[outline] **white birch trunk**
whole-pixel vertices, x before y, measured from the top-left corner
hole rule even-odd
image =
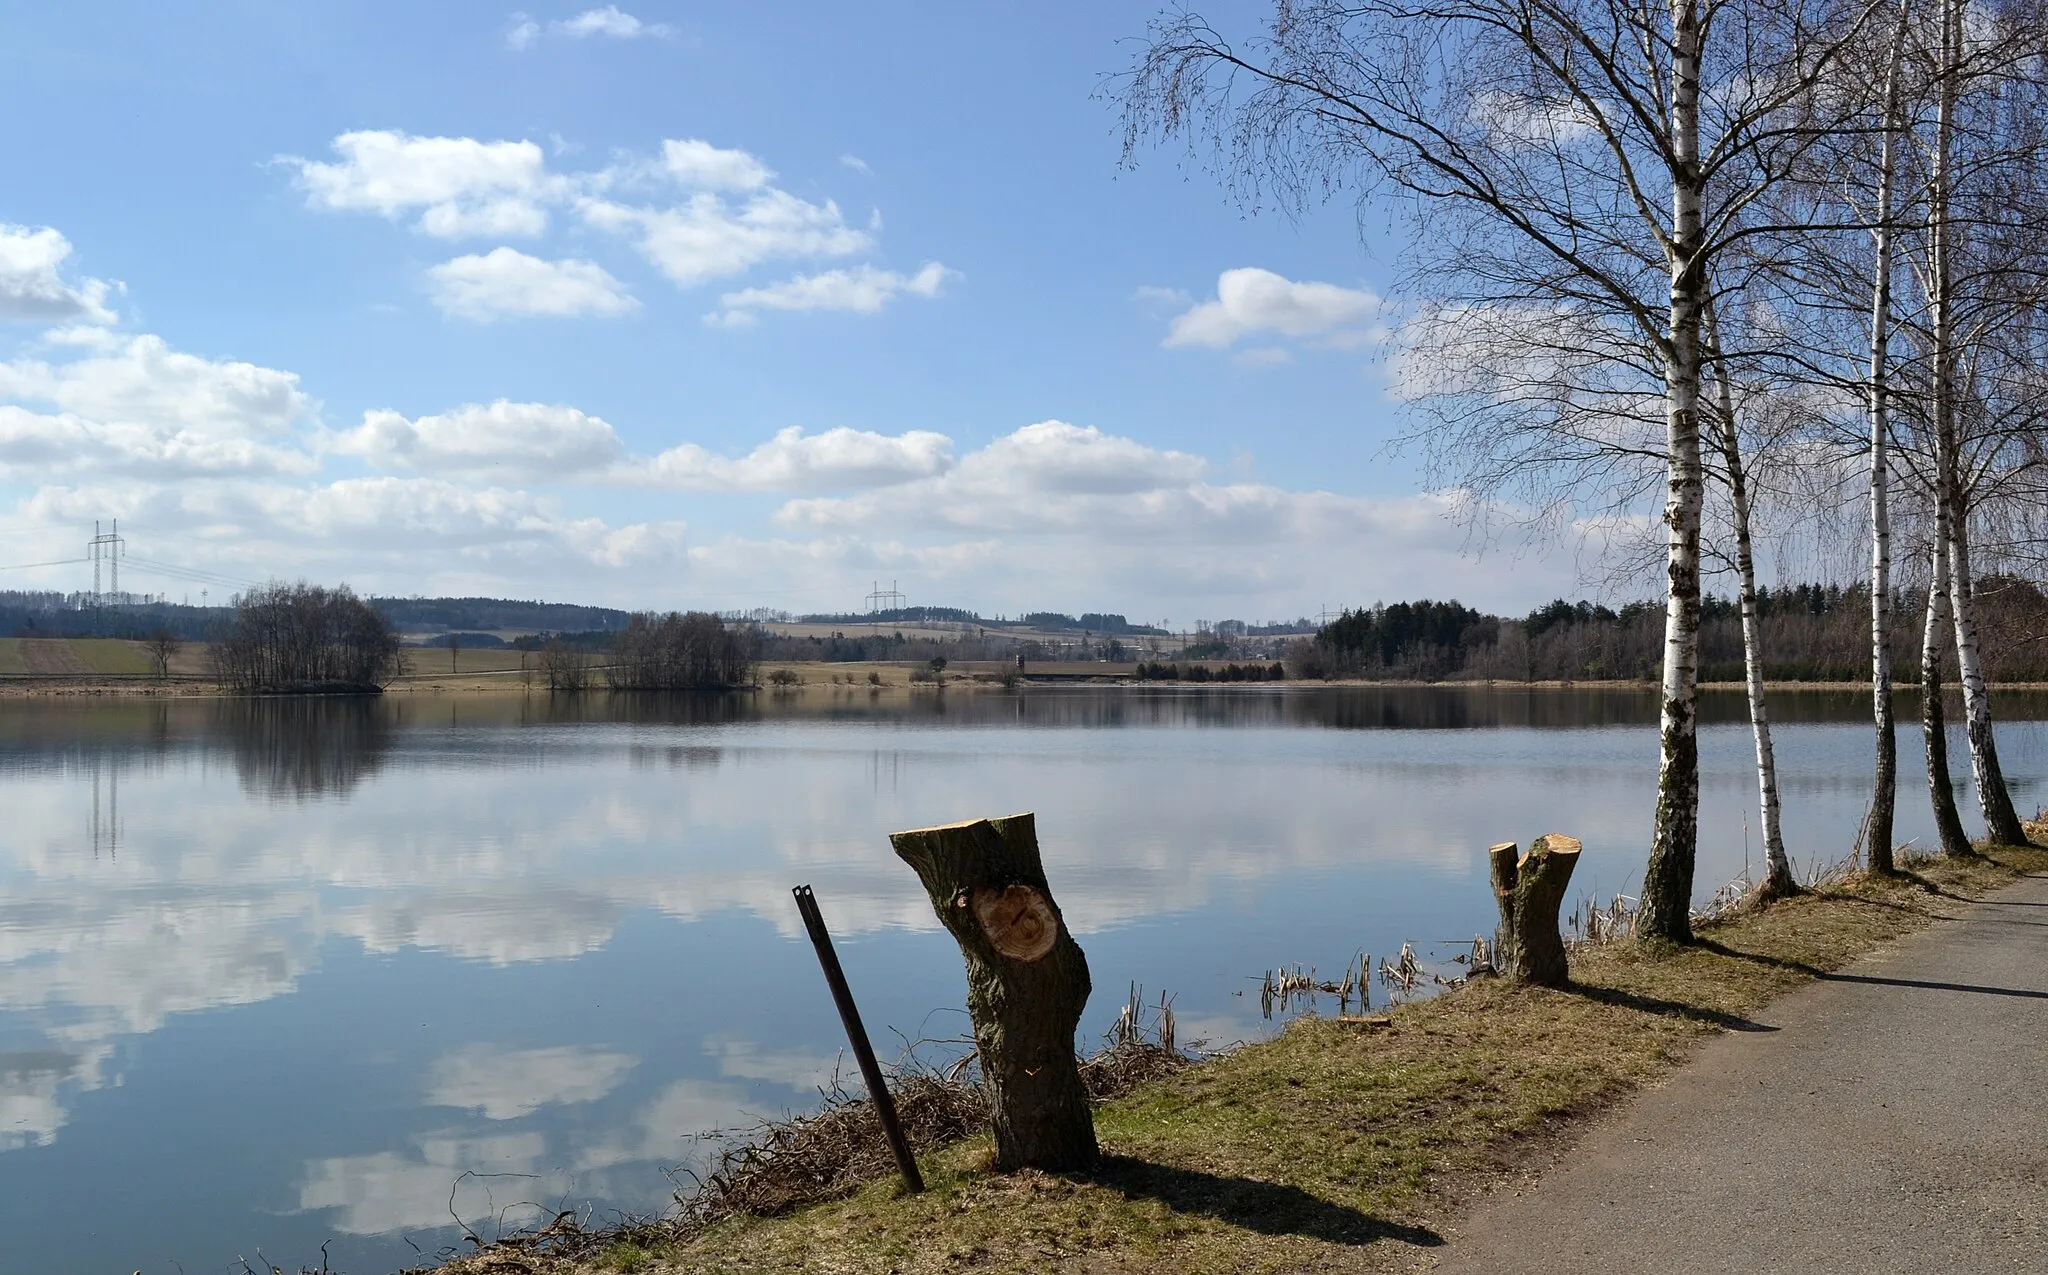
[[[1767,869],[1762,892],[1766,899],[1783,898],[1799,891],[1783,841],[1780,798],[1766,698],[1764,658],[1759,627],[1751,528],[1751,505],[1743,464],[1732,389],[1723,357],[1716,314],[1710,301],[1705,316],[1708,359],[1713,366],[1717,397],[1720,443],[1727,472],[1735,534],[1741,626],[1748,702],[1754,742],[1759,790],[1760,820]]]
[[[1691,941],[1690,905],[1696,859],[1698,806],[1697,668],[1700,591],[1699,543],[1703,488],[1698,415],[1701,380],[1700,326],[1707,289],[1703,272],[1702,179],[1699,162],[1699,94],[1701,15],[1699,0],[1672,0],[1672,49],[1671,130],[1674,222],[1670,252],[1669,330],[1666,345],[1667,421],[1667,616],[1661,691],[1659,790],[1651,852],[1645,870],[1637,934],[1648,941]]]
[[[1944,855],[1952,858],[1972,856],[1974,852],[1957,813],[1949,769],[1941,666],[1942,643],[1949,633],[1949,561],[1947,546],[1945,502],[1937,500],[1936,533],[1931,549],[1930,577],[1921,658],[1922,726],[1931,809]]]
[[[1993,733],[1988,687],[1984,677],[1975,616],[1974,593],[1969,554],[1967,512],[1958,481],[1955,485],[1947,546],[1951,569],[1951,592],[1958,660],[1958,676],[1963,690],[1966,732],[1979,808],[1992,843],[2006,845],[2029,844],[2004,780]]]
[[[1876,203],[1875,250],[1868,400],[1870,439],[1869,511],[1872,540],[1870,593],[1873,709],[1875,732],[1875,770],[1872,800],[1864,828],[1869,868],[1876,873],[1895,871],[1893,854],[1897,779],[1897,748],[1891,660],[1891,531],[1889,511],[1889,471],[1890,391],[1888,373],[1894,236],[1892,231],[1894,150],[1901,125],[1901,77],[1904,42],[1910,18],[1910,0],[1901,4],[1887,76],[1884,123]]]

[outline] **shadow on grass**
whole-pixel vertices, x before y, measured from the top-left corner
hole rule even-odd
[[[1599,1003],[1656,1015],[1682,1017],[1711,1023],[1725,1030],[1748,1032],[1775,1032],[1778,1028],[1749,1018],[1685,1002],[1649,996],[1610,987],[1574,983],[1562,990]]]
[[[1117,1155],[1104,1155],[1091,1179],[1129,1199],[1154,1199],[1177,1213],[1207,1216],[1230,1225],[1269,1235],[1298,1235],[1338,1244],[1361,1246],[1388,1239],[1419,1247],[1438,1247],[1446,1241],[1433,1230],[1387,1221],[1350,1207],[1333,1203],[1300,1189],[1239,1177],[1225,1177]]]

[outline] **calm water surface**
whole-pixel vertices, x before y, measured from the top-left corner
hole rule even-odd
[[[382,703],[235,701],[0,704],[0,1187],[0,1271],[219,1272],[262,1254],[288,1270],[328,1249],[335,1270],[375,1275],[456,1240],[451,1211],[484,1231],[525,1204],[658,1210],[671,1189],[661,1170],[692,1155],[691,1133],[811,1104],[843,1042],[788,889],[815,884],[878,1047],[964,1032],[961,962],[885,833],[964,817],[1035,810],[1052,885],[1089,958],[1097,991],[1082,1033],[1100,1035],[1132,982],[1174,992],[1182,1034],[1222,1042],[1260,1035],[1256,977],[1282,961],[1336,971],[1357,953],[1438,944],[1492,928],[1483,847],[1561,829],[1586,842],[1576,892],[1632,890],[1647,840],[1655,769],[1655,695],[1623,691],[1345,690],[1059,690],[886,701],[814,688],[800,696],[744,702],[392,698]],[[1807,692],[1777,698],[1788,841],[1802,864],[1848,854],[1867,798],[1870,744],[1860,697]],[[1754,859],[1754,783],[1739,697],[1710,698],[1703,727],[1702,895]],[[2048,802],[2048,696],[2003,695],[2000,746],[2020,806]],[[1924,797],[1910,783],[1901,800],[1900,837],[1930,839]],[[1902,770],[1919,774],[1918,737],[1902,731]]]

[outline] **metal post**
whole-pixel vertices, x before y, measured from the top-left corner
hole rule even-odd
[[[837,1007],[876,1112],[909,1192],[921,1193],[925,1188],[917,1163],[902,1130],[894,1104],[874,1054],[810,885],[795,886],[793,893]]]

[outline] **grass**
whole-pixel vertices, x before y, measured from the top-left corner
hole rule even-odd
[[[1890,940],[1933,923],[2024,872],[2048,871],[2048,851],[2000,849],[1981,861],[1914,863],[1906,877],[1858,879],[1701,928],[1698,945],[1652,951],[1626,942],[1574,953],[1571,990],[1522,989],[1486,980],[1393,1012],[1383,1027],[1301,1018],[1275,1038],[1191,1067],[1099,1108],[1096,1123],[1106,1158],[1088,1178],[989,1172],[987,1138],[974,1138],[921,1156],[929,1191],[906,1198],[891,1179],[781,1217],[732,1219],[690,1235],[654,1223],[628,1229],[593,1263],[549,1262],[544,1250],[489,1250],[456,1264],[454,1270],[754,1272],[1088,1271],[1274,1272],[1379,1270],[1442,1242],[1436,1229],[1471,1196],[1548,1160],[1582,1120],[1674,1070],[1706,1034],[1754,1027],[1749,1016],[1775,997]]]
[[[74,638],[70,640],[71,651],[97,674],[147,675],[154,672],[154,667],[140,642],[108,638]]]
[[[16,676],[25,675],[28,671],[22,657],[20,638],[0,638],[0,676]]]

